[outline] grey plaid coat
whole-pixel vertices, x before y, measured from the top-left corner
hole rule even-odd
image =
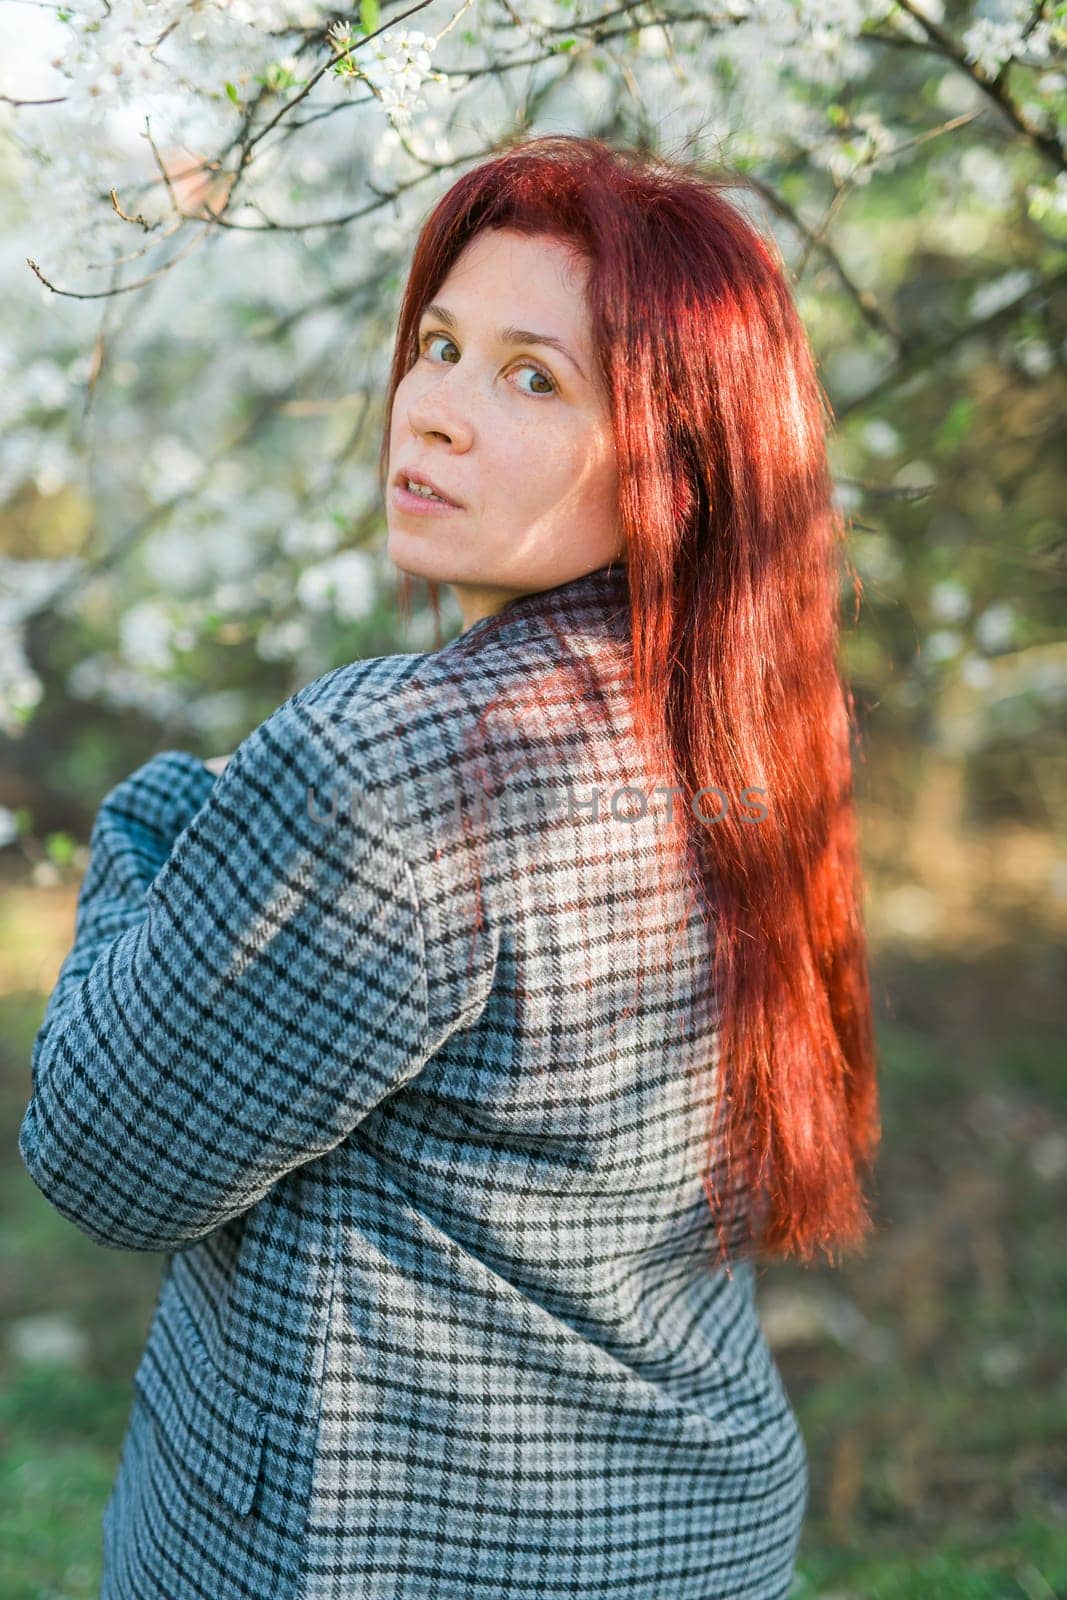
[[[709,927],[682,881],[655,888],[657,807],[640,816],[631,785],[650,789],[627,719],[629,616],[624,568],[607,568],[510,604],[435,651],[354,661],[304,686],[243,741],[219,778],[186,752],[161,752],[108,792],[94,826],[74,937],[37,1037],[19,1151],[34,1181],[60,1213],[105,1247],[165,1253],[164,1271],[103,1529],[103,1600],[776,1600],[788,1594],[808,1494],[805,1444],[756,1314],[752,1257],[716,1268],[714,1223],[701,1184],[714,1088],[716,1012],[708,991]]]

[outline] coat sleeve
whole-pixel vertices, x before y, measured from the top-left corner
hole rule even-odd
[[[325,710],[301,701],[302,690],[243,741],[218,778],[181,751],[157,756],[107,795],[94,828],[74,940],[32,1049],[32,1095],[19,1132],[19,1152],[36,1185],[59,1211],[102,1245],[137,1250],[181,1250],[254,1205],[281,1176],[338,1145],[380,1100],[414,1076],[430,1055],[423,927],[415,886],[386,806],[349,803],[352,792],[371,788],[342,728]]]
[[[203,763],[188,753],[171,750],[156,755],[110,791],[100,805],[90,838],[88,866],[79,891],[74,941],[49,998],[34,1049],[34,1061],[47,1033],[80,986],[101,950],[123,932],[139,924],[144,918],[146,893],[179,836],[211,792],[215,779]]]

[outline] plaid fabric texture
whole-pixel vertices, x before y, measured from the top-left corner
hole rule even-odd
[[[780,1600],[788,1594],[808,1495],[806,1448],[757,1316],[753,1262],[740,1250],[732,1275],[714,1265],[715,1230],[700,1181],[715,1087],[716,1007],[708,985],[711,934],[687,883],[661,878],[657,841],[664,813],[635,799],[659,781],[641,765],[629,718],[626,570],[613,566],[511,604],[436,651],[352,662],[303,687],[242,742],[219,778],[183,751],[161,752],[108,792],[95,821],[74,938],[37,1036],[19,1150],[33,1180],[57,1209],[102,1246],[165,1253],[163,1275],[103,1528],[105,1600]]]

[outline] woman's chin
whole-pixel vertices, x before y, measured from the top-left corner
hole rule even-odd
[[[441,547],[440,536],[431,526],[424,531],[390,528],[386,544],[386,555],[394,566],[410,576],[430,583],[449,584],[463,581],[457,570],[455,560],[448,561],[449,552]]]
[[[397,568],[413,577],[435,580],[432,540],[417,530],[413,531],[390,528],[386,545],[386,556]]]

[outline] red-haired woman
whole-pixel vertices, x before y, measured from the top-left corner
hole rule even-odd
[[[402,573],[454,591],[466,627],[435,650],[348,663],[299,691],[214,769],[178,751],[157,756],[107,796],[96,824],[76,939],[34,1048],[34,1093],[19,1141],[32,1175],[57,1206],[103,1244],[169,1253],[105,1529],[104,1600],[363,1597],[416,1600],[782,1600],[790,1590],[808,1493],[806,1449],[753,1303],[755,1262],[858,1244],[871,1226],[860,1181],[878,1142],[876,1079],[851,790],[851,703],[836,670],[839,535],[824,447],[828,414],[778,255],[731,200],[730,180],[592,139],[553,135],[524,141],[463,175],[423,223],[402,302],[381,460],[391,559]]]

